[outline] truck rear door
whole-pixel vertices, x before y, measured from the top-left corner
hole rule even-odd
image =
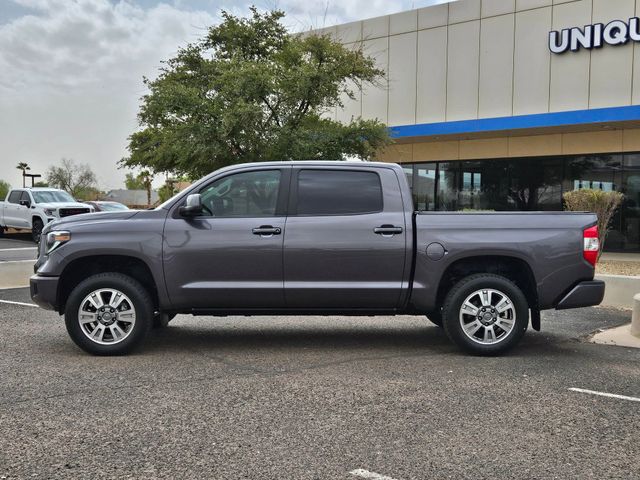
[[[284,240],[284,255],[285,297],[287,307],[299,309],[333,309],[376,310],[397,308],[402,289],[405,270],[405,256],[407,245],[405,218],[398,180],[393,169],[375,168],[351,164],[339,167],[313,166],[296,168],[293,172]]]
[[[20,228],[29,228],[29,223],[22,217],[24,217],[23,213],[28,212],[27,207],[19,204],[24,191],[22,190],[12,190],[5,203],[4,216],[4,222],[5,226]]]

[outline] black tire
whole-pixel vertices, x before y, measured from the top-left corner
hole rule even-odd
[[[96,355],[122,355],[128,353],[141,344],[151,327],[154,310],[152,299],[148,292],[138,281],[124,274],[110,272],[91,276],[76,286],[71,293],[66,303],[65,314],[65,322],[67,330],[73,341],[86,352]],[[117,343],[107,345],[98,343],[90,339],[83,331],[78,318],[79,310],[84,299],[91,293],[100,289],[114,289],[126,295],[130,300],[135,311],[135,321],[128,336]]]
[[[162,329],[167,327],[170,322],[176,315],[174,312],[170,314],[165,312],[161,312],[157,315],[153,319],[152,329]]]
[[[442,310],[435,310],[437,311],[428,312],[427,317],[432,323],[441,328],[443,327],[442,312]]]
[[[33,220],[32,227],[32,238],[35,243],[38,244],[40,243],[40,239],[42,231],[44,227],[43,221],[37,218]]]
[[[5,233],[5,227],[4,227],[0,225],[0,238],[4,237]]]
[[[465,351],[479,355],[496,355],[504,353],[515,346],[522,338],[528,326],[529,320],[529,308],[527,300],[522,291],[511,281],[501,276],[492,274],[475,274],[461,280],[448,292],[443,305],[443,314],[444,328],[447,335],[452,341]],[[471,296],[485,289],[495,291],[507,297],[512,307],[507,313],[497,314],[498,309],[478,304],[479,310],[472,314],[465,312],[461,314],[462,305]],[[508,324],[499,316],[508,314],[515,315],[511,328],[502,329],[499,325]],[[476,334],[467,334],[463,329],[463,320],[470,330],[480,325]],[[487,338],[486,330],[491,330],[495,338]],[[482,316],[494,315],[494,320]],[[486,325],[485,322],[499,322]],[[480,342],[496,341],[490,344]],[[482,297],[474,297],[473,301]],[[479,339],[474,335],[483,336]],[[500,300],[499,295],[494,296]],[[482,307],[487,311],[483,313]]]

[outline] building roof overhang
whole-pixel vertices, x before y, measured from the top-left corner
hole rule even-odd
[[[396,126],[390,127],[391,136],[398,143],[429,141],[461,140],[502,136],[521,136],[619,129],[630,128],[640,128],[640,105],[558,112],[502,117]]]

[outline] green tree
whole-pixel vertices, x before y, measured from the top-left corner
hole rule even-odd
[[[139,174],[137,176],[132,173],[127,173],[125,176],[125,185],[126,189],[131,190],[140,190],[145,188]]]
[[[26,177],[25,178],[26,171],[30,170],[30,166],[25,162],[19,162],[16,167],[19,171],[20,169],[22,173],[23,183],[23,188],[25,187],[25,183]]]
[[[384,74],[362,50],[348,48],[326,36],[290,35],[281,23],[284,13],[277,11],[260,14],[254,6],[250,18],[240,18],[223,11],[223,23],[209,29],[204,38],[179,50],[176,56],[165,63],[158,78],[144,80],[151,93],[144,96],[138,117],[141,129],[129,137],[129,156],[121,161],[122,166],[147,168],[155,172],[170,172],[198,177],[229,164],[251,161],[310,159],[342,159],[350,155],[369,160],[379,148],[391,142],[386,126],[377,120],[352,119],[347,125],[333,121],[326,114],[341,106],[344,95],[355,98],[355,91],[365,83],[379,84]]]
[[[43,181],[38,181],[33,185],[36,187],[49,187],[48,183]]]
[[[170,198],[177,193],[173,182],[168,181],[158,189],[158,193],[160,201],[164,202]]]
[[[78,164],[72,160],[63,158],[59,166],[50,166],[45,175],[47,183],[53,187],[68,191],[74,198],[94,189],[97,181],[95,175],[88,164]]]
[[[3,180],[0,180],[0,201],[1,201],[5,200],[8,193],[11,188],[11,185],[7,182]]]

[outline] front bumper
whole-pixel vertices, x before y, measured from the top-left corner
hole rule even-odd
[[[51,310],[57,310],[57,296],[59,277],[51,277],[41,276],[36,274],[30,277],[30,294],[34,303],[44,309]]]
[[[591,281],[584,281],[579,283],[568,293],[562,298],[556,307],[557,310],[569,309],[599,305],[603,301],[605,290],[605,282],[598,280],[593,280]]]

